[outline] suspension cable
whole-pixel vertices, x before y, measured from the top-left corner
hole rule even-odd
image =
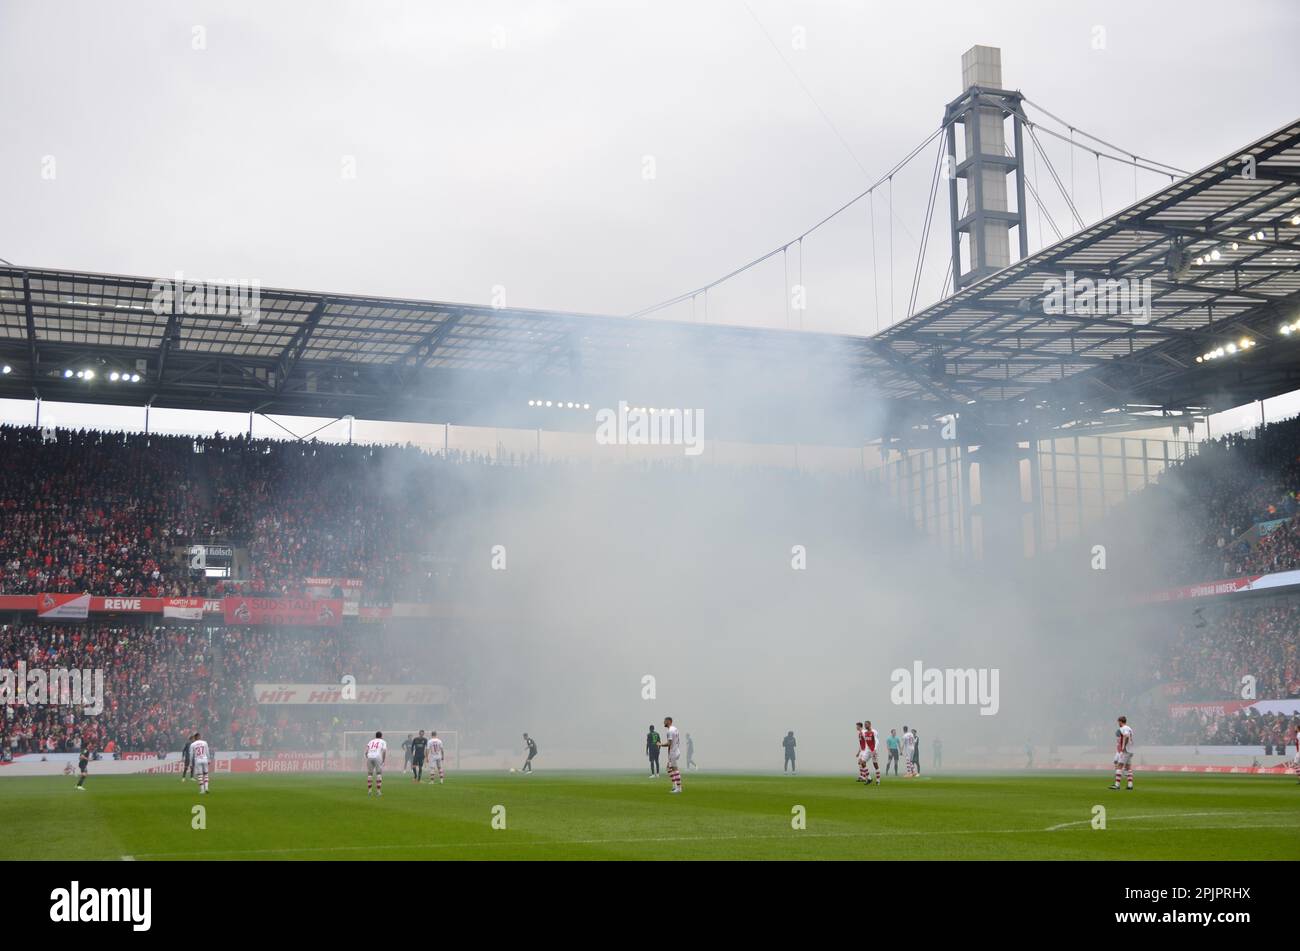
[[[766,253],[742,265],[722,276],[694,290],[677,295],[627,315],[634,318],[644,316],[681,302],[695,294],[704,292],[764,262],[810,235],[872,193],[875,189],[888,182],[892,183],[892,176],[908,164],[937,136],[945,130],[947,124],[941,124],[884,175],[869,187],[795,237]]]

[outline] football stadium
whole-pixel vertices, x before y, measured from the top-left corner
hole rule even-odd
[[[599,4],[375,5],[69,4],[70,20],[40,5],[0,4],[1,68],[33,95],[10,111],[0,155],[10,182],[0,248],[0,859],[13,861],[170,863],[396,861],[943,860],[959,876],[966,861],[1259,863],[1300,858],[1300,130],[1295,5],[1260,2],[1228,29],[1210,4],[951,7],[938,25],[914,12],[747,0],[722,9]],[[50,918],[97,922],[72,881]],[[1186,885],[1147,870],[1124,886]],[[1106,895],[1106,913],[1134,908],[1134,895]],[[1212,886],[1250,884],[1219,865]],[[1184,894],[1193,915],[1227,911]]]

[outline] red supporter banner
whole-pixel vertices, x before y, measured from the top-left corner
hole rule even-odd
[[[337,586],[346,592],[352,590],[359,592],[364,585],[363,579],[349,578],[317,577],[307,577],[302,580],[305,588],[331,589]]]
[[[222,604],[225,624],[332,627],[341,626],[343,614],[343,603],[340,599],[235,597],[227,597]]]
[[[1138,598],[1139,602],[1150,603],[1172,602],[1205,597],[1234,594],[1246,591],[1256,591],[1300,585],[1300,570],[1288,570],[1260,575],[1252,575],[1182,586],[1148,594]]]
[[[1254,701],[1233,700],[1233,701],[1189,702],[1169,704],[1169,715],[1177,717],[1192,712],[1197,712],[1215,715],[1225,715],[1234,714],[1253,705]]]
[[[190,619],[193,603],[202,603],[202,615],[225,615],[225,601],[242,600],[287,600],[248,597],[242,598],[164,598],[109,596],[89,596],[89,614],[151,614]],[[433,604],[399,603],[382,606],[360,606],[355,602],[315,598],[290,599],[302,604],[317,606],[324,604],[342,605],[342,616],[356,618],[364,622],[385,621],[394,618],[477,617],[481,613],[474,613],[454,604]],[[0,595],[0,611],[36,612],[44,595]],[[87,597],[85,595],[53,594],[52,598],[71,600]],[[49,620],[75,618],[65,615],[49,615]],[[166,611],[169,606],[174,609],[186,610],[190,613],[180,614]],[[84,614],[75,619],[86,619]]]
[[[1234,593],[1248,589],[1261,576],[1247,576],[1172,588],[1146,595],[1139,599],[1144,602],[1169,602]]]
[[[1164,764],[1148,765],[1139,765],[1139,770],[1143,772],[1165,772],[1264,775],[1280,775],[1295,770],[1290,764],[1283,763],[1272,766],[1168,765]],[[1109,764],[1089,763],[1054,763],[1050,765],[1043,765],[1035,768],[1057,770],[1082,770],[1102,772],[1108,774],[1112,768]]]
[[[327,756],[322,752],[305,754],[276,754],[268,753],[255,759],[235,760],[232,764],[232,772],[275,773],[323,772],[328,768]]]
[[[36,596],[38,618],[44,620],[87,620],[91,604],[91,596],[87,594],[65,594],[43,593]]]
[[[185,766],[184,761],[178,758],[164,761],[153,767],[146,769],[145,772],[151,774],[174,773],[180,773]],[[213,756],[210,767],[212,772],[234,772],[233,764],[238,763],[256,762],[256,760],[233,760],[227,757]]]

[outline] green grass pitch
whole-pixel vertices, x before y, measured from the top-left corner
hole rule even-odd
[[[391,860],[694,859],[799,860],[816,859],[1295,859],[1300,856],[1300,787],[1293,777],[1139,774],[1136,791],[1110,792],[1108,771],[1092,773],[965,774],[894,780],[866,788],[847,777],[690,773],[682,796],[669,795],[667,781],[619,772],[451,773],[444,786],[416,785],[395,770],[387,773],[384,798],[367,798],[363,774],[273,775],[214,774],[208,796],[173,775],[94,776],[80,793],[68,777],[0,779],[0,859],[382,859]],[[1094,805],[1106,806],[1106,830],[1091,828]],[[192,829],[194,805],[205,806],[206,830]],[[796,805],[804,808],[806,828],[792,829]],[[504,807],[505,829],[493,829],[494,807]]]

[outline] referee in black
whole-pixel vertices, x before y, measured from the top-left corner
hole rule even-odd
[[[89,747],[85,746],[81,750],[78,763],[79,777],[76,788],[83,791],[85,788],[84,784],[87,776],[90,753]]]
[[[197,734],[187,736],[185,745],[182,752],[183,758],[182,774],[181,778],[184,783],[188,771],[189,777],[193,780],[193,764],[190,752],[193,740]]]
[[[422,777],[422,773],[428,741],[425,735],[425,731],[421,728],[417,737],[409,740],[409,753],[414,782],[419,783]]]
[[[784,755],[783,774],[788,768],[791,773],[796,773],[796,740],[793,731],[789,731],[782,741],[782,745],[784,750]]]

